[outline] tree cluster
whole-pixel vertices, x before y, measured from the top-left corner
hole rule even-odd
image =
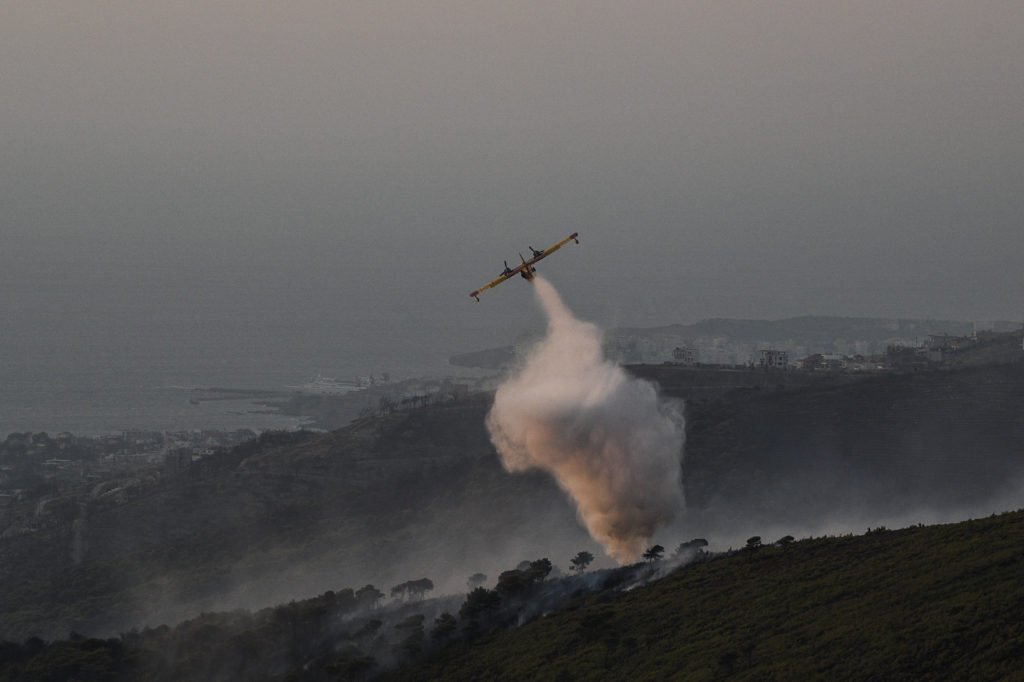
[[[386,594],[373,585],[329,591],[318,597],[255,612],[207,613],[173,627],[164,626],[126,633],[109,640],[88,640],[74,634],[69,640],[49,643],[34,639],[21,644],[0,642],[0,681],[20,679],[85,680],[144,679],[159,682],[174,680],[278,680],[291,671],[303,679],[365,679],[395,665],[418,660],[440,648],[459,641],[471,641],[495,630],[516,626],[562,606],[581,590],[616,589],[636,582],[638,566],[607,570],[600,581],[583,581],[574,576],[558,580],[550,579],[557,571],[548,558],[525,561],[499,575],[493,590],[484,587],[487,577],[479,572],[468,578],[472,588],[457,609],[442,601],[424,598],[435,586],[429,578],[405,581],[390,588],[391,603],[381,606]],[[583,550],[570,559],[574,571],[581,574],[595,557]],[[660,545],[648,551],[660,558]]]
[[[423,578],[418,580],[407,581],[393,587],[390,591],[391,598],[423,599],[426,592],[433,590],[434,586],[433,582],[427,578]]]

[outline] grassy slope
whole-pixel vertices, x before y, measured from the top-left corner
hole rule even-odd
[[[492,635],[471,645],[452,646],[431,660],[399,672],[394,679],[425,680],[713,679],[733,675],[737,679],[1008,679],[1020,674],[1024,647],[1024,513],[1018,512],[945,526],[919,527],[836,538],[806,540],[781,548],[768,547],[694,565],[660,581],[610,600],[606,594],[582,599],[572,607],[513,631]]]

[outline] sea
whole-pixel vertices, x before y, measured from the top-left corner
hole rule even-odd
[[[7,362],[0,365],[0,440],[13,432],[70,433],[81,436],[96,436],[130,430],[159,431],[206,430],[290,430],[303,428],[305,418],[283,415],[255,400],[243,399],[190,401],[194,389],[224,388],[293,391],[319,374],[342,380],[386,374],[392,379],[446,376],[451,370],[439,364],[412,364],[379,359],[342,360],[326,358],[316,362],[301,359],[292,363],[271,363],[243,357],[239,358],[163,360],[155,363],[111,361],[22,363]]]

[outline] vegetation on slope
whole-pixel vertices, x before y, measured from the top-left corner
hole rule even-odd
[[[70,524],[0,541],[0,638],[62,637],[72,630],[95,636],[179,621],[204,611],[270,605],[368,581],[396,582],[407,577],[405,570],[429,565],[436,576],[463,575],[462,569],[490,571],[492,563],[514,549],[504,546],[509,538],[528,539],[522,546],[537,547],[546,535],[556,543],[566,528],[582,539],[570,507],[553,482],[539,474],[511,477],[501,469],[482,424],[487,405],[466,401],[375,418],[329,434],[266,433],[257,440],[197,461],[188,471],[160,482],[150,493],[117,506],[99,508],[83,499],[84,515],[77,528],[85,539],[80,563],[72,555],[76,528]]]
[[[399,670],[392,680],[537,680],[794,679],[1008,679],[1017,675],[1024,660],[1024,578],[1024,512],[1013,513],[944,526],[913,527],[897,531],[876,530],[862,536],[810,539],[782,546],[743,550],[725,558],[694,564],[665,579],[612,598],[606,593],[584,597],[570,607],[511,631],[450,647],[429,660]]]
[[[754,537],[742,551],[706,556],[661,579],[630,589],[658,571],[660,562],[557,579],[547,577],[552,564],[543,558],[502,574],[494,590],[478,587],[462,598],[423,599],[414,595],[380,607],[381,592],[370,586],[325,593],[319,597],[256,612],[207,613],[172,628],[165,626],[103,640],[74,635],[63,641],[0,642],[0,680],[324,680],[444,680],[887,679],[1008,679],[1017,675],[1024,658],[1024,625],[1018,616],[1024,604],[1024,511],[954,524],[889,531],[879,528],[862,535],[786,541],[763,547]]]
[[[973,509],[1017,490],[1010,484],[1024,473],[1019,451],[1024,440],[1024,363],[948,371],[875,377],[850,384],[838,382],[782,389],[740,389],[718,400],[688,401],[684,484],[689,511],[699,511],[719,506],[744,518],[770,518],[791,528],[809,518],[850,517],[860,514],[868,518],[895,517],[921,509]],[[976,515],[1007,509],[1010,505],[977,511]]]
[[[577,525],[571,505],[546,473],[508,476],[495,456],[484,425],[489,400],[482,396],[362,420],[330,434],[272,434],[201,460],[119,505],[74,499],[75,521],[0,541],[0,638],[63,637],[72,629],[93,637],[183,620],[204,611],[262,607],[367,582],[393,583],[426,572],[445,590],[457,589],[467,573],[499,571],[525,554],[557,556],[562,552],[596,548]],[[1024,441],[1024,364],[871,379],[852,384],[735,391],[717,400],[688,402],[684,480],[689,528],[718,542],[754,532],[807,534],[860,513],[872,525],[913,513],[907,520],[952,519],[1020,506],[1014,484],[1024,473],[1019,444]],[[947,510],[944,518],[921,510]]]

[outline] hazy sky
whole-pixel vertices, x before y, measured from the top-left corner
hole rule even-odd
[[[994,319],[1024,319],[1024,2],[338,2],[10,0],[0,5],[0,301],[7,353],[38,347],[65,354],[104,346],[146,354],[148,346],[202,353],[206,338],[256,355],[271,345],[301,353],[337,348],[341,354],[471,350],[496,345],[544,323],[524,283],[508,282],[474,303],[466,294],[491,279],[526,246],[545,247],[577,230],[582,240],[541,264],[576,313],[603,326],[668,324],[710,317],[774,318],[806,314]]]

